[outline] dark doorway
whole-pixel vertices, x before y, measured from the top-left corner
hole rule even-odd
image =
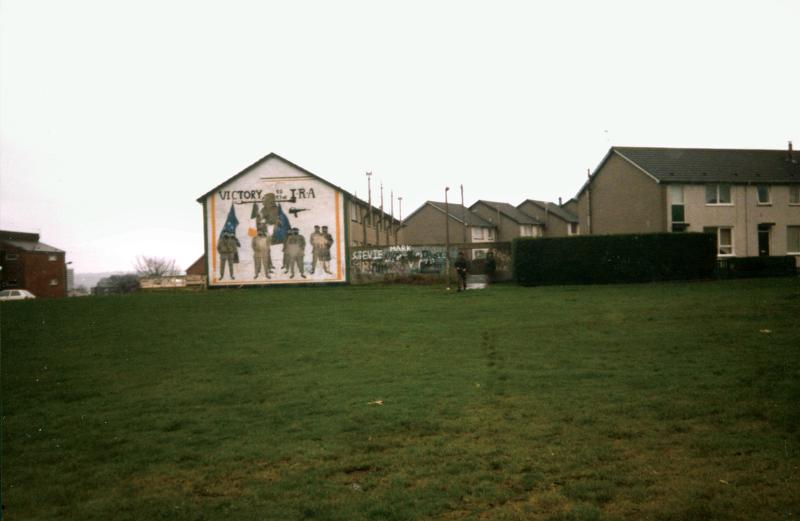
[[[769,256],[770,254],[769,246],[770,240],[770,234],[771,224],[758,224],[758,244],[759,256]]]

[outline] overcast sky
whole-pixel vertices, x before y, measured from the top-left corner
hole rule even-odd
[[[526,198],[557,200],[572,198],[611,145],[755,148],[785,148],[789,139],[800,149],[800,0],[481,2],[455,1],[350,2],[1,0],[0,5],[0,227],[40,233],[42,241],[64,250],[77,272],[131,270],[137,254],[173,258],[184,269],[203,253],[202,211],[195,199],[271,151],[366,199],[366,170],[373,171],[373,198],[383,181],[387,210],[390,190],[403,197],[404,216],[428,199],[441,200],[447,184],[455,198],[462,183],[468,205],[482,198],[517,204]]]

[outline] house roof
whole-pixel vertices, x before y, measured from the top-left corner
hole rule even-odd
[[[576,215],[555,203],[551,202],[528,199],[521,204],[525,202],[529,202],[536,205],[559,218],[567,222],[576,223],[578,222],[578,218]]]
[[[0,230],[0,242],[24,251],[33,252],[58,253],[65,253],[64,251],[39,241],[39,234],[35,233],[31,233]]]
[[[263,163],[272,158],[277,159],[299,170],[305,174],[314,178],[341,192],[350,199],[353,203],[369,207],[368,203],[351,194],[340,187],[331,183],[325,179],[290,161],[275,153],[269,153],[241,171],[213,188],[198,198],[197,202],[202,204],[204,200],[208,196],[234,180],[246,174]],[[390,215],[383,211],[384,219],[392,219]],[[374,212],[381,213],[381,209],[373,205]],[[396,218],[393,220],[399,222]]]
[[[479,200],[469,208],[474,208],[476,205],[481,204],[488,206],[503,215],[519,224],[542,225],[541,221],[533,217],[526,214],[509,203],[488,201],[486,200]]]
[[[800,182],[800,153],[793,153],[794,162],[789,160],[789,150],[708,149],[663,148],[614,147],[615,152],[632,162],[663,182],[724,182],[733,183],[752,182],[775,183]]]
[[[384,210],[382,213],[380,207],[374,206],[373,204],[373,210],[378,218],[381,218],[380,214],[383,213],[382,219],[391,221],[398,224],[400,223],[399,217],[394,217],[389,213]],[[368,210],[370,206],[368,202],[361,199],[356,196],[350,196],[353,204],[364,207]]]
[[[448,203],[448,211],[451,218],[461,223],[465,221],[468,226],[491,227],[496,226],[492,223],[487,221],[460,204]],[[427,201],[403,220],[407,223],[416,213],[426,206],[430,206],[445,214],[445,202]]]
[[[258,160],[241,171],[213,188],[198,198],[196,202],[203,203],[204,199],[214,192],[236,179],[246,174],[263,163],[271,159],[277,159],[324,183],[333,188],[343,193],[349,197],[353,197],[347,191],[335,185],[311,172],[296,164],[274,153],[270,153]]]
[[[6,240],[2,240],[1,242],[24,251],[33,252],[58,253],[64,253],[64,251],[41,242]]]
[[[794,151],[790,158],[789,150],[729,149],[637,147],[612,147],[595,170],[595,176],[612,155],[617,155],[628,162],[659,183],[720,183],[743,184],[755,183],[772,184],[800,183],[800,152]],[[592,180],[590,179],[581,187],[578,196],[584,191]]]

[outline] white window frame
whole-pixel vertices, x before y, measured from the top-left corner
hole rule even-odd
[[[716,227],[710,226],[712,227],[704,227],[704,232],[711,233],[715,233],[717,237],[717,257],[735,257],[735,249],[733,227],[723,226]],[[721,230],[727,230],[730,235],[730,244],[722,244],[722,237]],[[723,253],[722,248],[730,249],[730,253]]]
[[[800,225],[787,225],[787,255],[800,255]],[[797,234],[797,242],[796,249],[793,251],[790,244],[792,233],[793,232]]]
[[[472,260],[485,259],[490,249],[486,248],[481,248],[479,249],[472,249],[471,252],[472,256]]]
[[[48,257],[48,261],[53,262],[58,260],[58,256],[55,254],[49,254]]]
[[[471,232],[472,242],[492,242],[494,239],[494,229],[489,227],[477,226],[473,226]]]
[[[534,225],[524,224],[520,226],[520,236],[523,237],[535,237],[534,229]]]
[[[772,203],[771,198],[771,194],[770,185],[761,184],[756,186],[757,204],[764,206],[771,205]],[[766,200],[761,200],[761,192],[762,188],[766,190]]]
[[[800,185],[789,185],[789,205],[797,206],[800,205]]]
[[[733,206],[733,186],[728,183],[711,183],[706,185],[706,206]],[[721,187],[724,186],[728,187],[729,202],[720,202],[721,198]],[[711,187],[714,187],[716,193],[714,202],[708,202],[708,192]]]
[[[575,236],[580,235],[580,230],[579,223],[574,223],[570,222],[567,226],[567,235],[570,236]]]

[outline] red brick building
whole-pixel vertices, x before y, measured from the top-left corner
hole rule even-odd
[[[9,231],[0,231],[0,288],[21,288],[30,291],[38,298],[59,298],[67,296],[67,273],[65,261],[65,252],[43,243],[39,242],[39,234]]]

